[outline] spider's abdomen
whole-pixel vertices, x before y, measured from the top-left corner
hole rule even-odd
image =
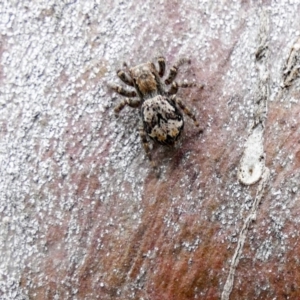
[[[168,145],[173,145],[180,135],[184,125],[183,117],[181,113],[174,102],[165,96],[158,95],[157,97],[151,98],[147,100],[142,104],[141,111],[144,128],[149,137],[161,144]]]

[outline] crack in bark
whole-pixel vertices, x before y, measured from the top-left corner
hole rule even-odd
[[[242,253],[244,245],[251,222],[256,220],[256,216],[259,205],[264,194],[265,189],[267,184],[269,180],[270,173],[268,168],[266,167],[261,178],[262,178],[258,187],[256,195],[250,212],[246,219],[240,232],[238,241],[236,249],[231,261],[229,273],[222,293],[221,300],[228,300],[230,296],[231,292],[233,288],[235,272],[240,260]]]
[[[269,170],[265,165],[265,157],[263,145],[264,124],[267,117],[267,105],[269,98],[269,82],[268,59],[269,55],[268,46],[269,24],[269,18],[265,10],[263,10],[260,16],[261,24],[259,36],[259,46],[255,56],[256,60],[256,67],[259,79],[255,107],[255,111],[253,123],[250,134],[246,143],[244,153],[240,163],[238,174],[238,178],[243,184],[252,185],[260,180],[255,199],[254,200],[249,214],[245,220],[240,231],[236,249],[231,261],[229,273],[221,295],[221,300],[228,300],[233,289],[235,273],[242,254],[244,245],[251,222],[255,221],[258,208],[264,193],[270,174]]]

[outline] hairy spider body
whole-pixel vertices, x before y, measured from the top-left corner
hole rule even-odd
[[[184,63],[190,63],[190,60],[184,59],[179,60],[170,70],[169,76],[163,82],[162,78],[165,73],[165,59],[162,57],[158,57],[158,70],[152,62],[149,62],[130,68],[125,64],[126,72],[122,70],[117,71],[118,77],[126,84],[135,88],[135,91],[129,91],[122,87],[115,85],[111,86],[113,90],[122,95],[128,97],[134,97],[138,95],[139,99],[126,98],[119,103],[115,108],[116,116],[127,105],[136,108],[140,108],[141,119],[139,129],[142,142],[148,158],[151,160],[149,145],[147,137],[161,144],[169,146],[173,146],[180,136],[184,126],[184,119],[181,110],[193,120],[196,126],[199,125],[193,113],[185,105],[182,100],[175,95],[180,87],[185,88],[195,86],[195,83],[185,83],[179,84],[174,80],[177,74],[179,67]],[[172,84],[168,90],[165,86]]]
[[[183,129],[184,125],[184,120],[182,115],[180,111],[176,105],[174,101],[165,96],[158,95],[143,102],[141,109],[141,114],[143,122],[144,128],[149,137],[161,144],[170,146],[174,145],[174,144],[179,137]]]
[[[154,64],[150,62],[143,64],[139,65],[130,69],[130,75],[133,80],[134,86],[137,91],[139,96],[142,100],[146,100],[153,97],[157,95],[163,95],[165,94],[163,86],[158,73],[156,69]]]

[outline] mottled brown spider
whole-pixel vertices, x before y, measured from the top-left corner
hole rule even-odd
[[[111,88],[118,93],[129,98],[123,99],[114,109],[116,116],[127,105],[134,108],[140,108],[141,120],[140,119],[139,131],[143,146],[150,161],[152,161],[147,136],[160,144],[169,146],[173,146],[178,139],[184,127],[184,120],[181,110],[194,121],[195,125],[199,126],[195,116],[189,108],[187,108],[183,101],[175,95],[180,87],[184,88],[196,86],[194,83],[178,83],[174,80],[178,72],[179,67],[185,63],[190,63],[189,59],[181,59],[170,69],[168,77],[163,81],[162,79],[165,73],[165,59],[162,57],[158,57],[158,70],[152,62],[149,62],[130,68],[124,63],[125,70],[117,70],[117,76],[126,84],[136,89],[131,91],[117,85],[111,85]],[[167,85],[171,85],[168,90]]]

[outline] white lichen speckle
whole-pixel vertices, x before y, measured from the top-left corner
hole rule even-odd
[[[265,162],[263,144],[263,129],[261,126],[257,126],[249,136],[245,144],[245,148],[243,156],[241,160],[240,165],[238,171],[238,178],[242,183],[246,185],[250,185],[256,183],[261,177],[265,166]]]

